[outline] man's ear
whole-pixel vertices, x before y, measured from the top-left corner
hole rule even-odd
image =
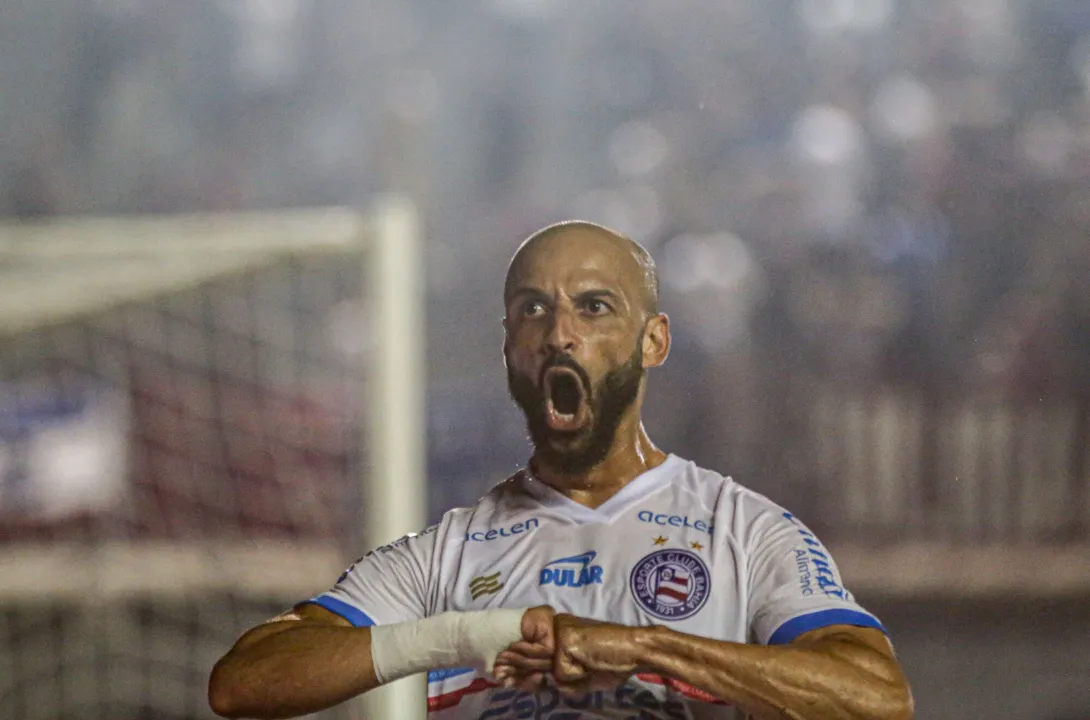
[[[644,368],[660,367],[666,360],[669,354],[671,343],[671,339],[668,316],[662,313],[649,317],[646,322],[642,339],[642,364]]]

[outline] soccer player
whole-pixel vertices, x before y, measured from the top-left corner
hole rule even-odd
[[[428,708],[434,720],[524,718],[753,718],[899,720],[913,717],[911,693],[881,623],[853,600],[826,549],[797,517],[731,479],[655,447],[640,418],[648,370],[664,363],[670,348],[669,319],[658,310],[656,269],[648,253],[633,241],[592,223],[570,222],[547,227],[524,242],[511,261],[504,288],[504,352],[511,395],[525,413],[534,451],[527,467],[499,484],[470,508],[449,510],[438,525],[374,550],[353,564],[328,591],[245,633],[212,671],[208,695],[213,709],[223,716],[270,718],[309,714],[411,673],[428,672]]]

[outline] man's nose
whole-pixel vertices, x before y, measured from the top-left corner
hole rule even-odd
[[[560,309],[553,314],[551,325],[545,339],[545,348],[549,354],[563,353],[570,354],[578,348],[579,340],[577,324],[571,313]]]

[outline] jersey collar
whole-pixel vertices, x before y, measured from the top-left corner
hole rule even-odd
[[[528,467],[522,471],[522,485],[526,492],[533,497],[543,506],[577,521],[597,522],[613,520],[632,505],[652,493],[669,484],[685,463],[683,459],[673,454],[668,454],[664,462],[636,477],[597,508],[593,509],[576,502],[546,483],[537,479]]]

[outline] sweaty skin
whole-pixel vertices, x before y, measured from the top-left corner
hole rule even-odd
[[[209,680],[209,704],[217,715],[234,718],[290,718],[312,713],[335,705],[378,686],[372,662],[369,627],[357,628],[341,617],[316,605],[305,604],[247,631],[214,667]]]
[[[504,358],[513,397],[525,411],[535,445],[529,468],[536,477],[585,507],[597,508],[633,479],[664,462],[667,455],[652,444],[640,419],[648,369],[662,365],[670,352],[670,320],[658,310],[658,287],[654,263],[642,247],[617,233],[592,223],[570,222],[548,227],[526,240],[513,258],[504,285]],[[523,613],[522,639],[498,655],[495,674],[504,685],[533,691],[550,676],[562,693],[576,694],[621,684],[635,673],[648,672],[693,685],[761,720],[907,720],[914,715],[910,689],[885,635],[872,629],[837,624],[803,634],[787,645],[770,647],[713,640],[659,627],[631,627],[555,613],[551,607],[536,607]],[[304,605],[246,633],[216,665],[209,682],[209,702],[217,714],[229,717],[283,718],[328,708],[376,686],[368,628],[355,628],[335,614],[312,605]],[[556,418],[543,411],[548,401],[548,376],[562,372],[579,379],[581,408],[557,428]]]
[[[497,676],[503,685],[533,691],[550,675],[562,693],[576,697],[593,689],[619,684],[635,673],[652,673],[691,684],[737,707],[756,720],[800,720],[869,719],[907,720],[913,717],[913,703],[907,682],[884,635],[879,630],[838,625],[813,630],[782,646],[765,646],[721,641],[685,634],[661,626],[636,628],[551,612],[550,608],[536,608],[527,612],[523,630],[532,625],[533,631],[497,657]]]
[[[507,686],[534,689],[550,674],[562,692],[578,695],[592,688],[619,684],[635,672],[651,672],[692,684],[760,719],[817,720],[905,720],[913,716],[912,694],[886,637],[877,630],[837,624],[806,633],[787,646],[770,647],[706,639],[661,627],[628,627],[560,614],[552,618],[538,617],[537,637],[547,641],[516,643],[498,657],[496,673]],[[663,364],[670,348],[669,320],[658,312],[654,264],[642,247],[615,232],[587,223],[567,223],[544,229],[524,243],[512,261],[505,284],[504,354],[509,373],[535,379],[549,358],[561,353],[579,363],[594,382],[622,365],[634,343],[640,346],[643,370]],[[641,422],[641,409],[647,380],[643,375],[636,399],[621,416],[612,443],[602,462],[584,472],[561,472],[539,448],[530,462],[536,476],[575,501],[594,509],[640,474],[664,462],[666,455],[652,444]]]
[[[671,347],[668,316],[657,312],[657,287],[653,264],[645,250],[629,239],[590,223],[568,223],[546,229],[528,239],[513,257],[505,283],[504,355],[508,373],[538,379],[547,361],[558,356],[569,358],[584,369],[594,385],[600,382],[607,373],[624,365],[638,345],[641,372],[664,363]],[[663,463],[667,456],[652,443],[643,426],[640,411],[646,387],[646,374],[640,377],[636,400],[621,414],[610,446],[600,463],[586,471],[571,474],[556,467],[537,450],[531,460],[532,471],[540,479],[577,502],[596,508],[637,476]]]

